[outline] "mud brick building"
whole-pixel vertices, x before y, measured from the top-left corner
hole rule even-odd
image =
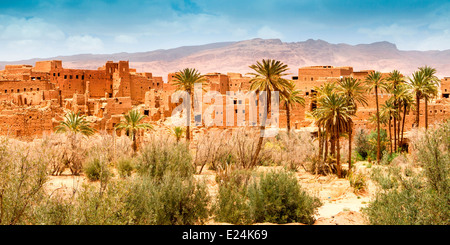
[[[7,65],[0,73],[0,134],[7,134],[16,137],[32,137],[52,132],[57,124],[69,110],[84,114],[96,129],[112,132],[115,126],[130,109],[137,109],[149,117],[145,120],[154,122],[169,120],[175,108],[183,101],[172,101],[172,96],[176,91],[176,87],[173,83],[175,73],[168,73],[166,83],[162,77],[157,77],[148,72],[139,73],[129,65],[128,61],[109,62],[95,70],[64,68],[61,60],[37,61],[35,65]],[[241,96],[250,90],[251,78],[242,74],[229,72],[225,74],[219,73],[211,73],[203,74],[206,80],[202,92],[203,97],[208,91],[214,91],[221,96],[221,104],[213,99],[205,99],[201,105],[202,116],[206,113],[223,125],[218,128],[243,126],[237,123],[243,121],[245,126],[252,126],[251,123],[260,119],[250,117],[252,107],[248,98]],[[318,87],[326,83],[332,82],[344,77],[353,77],[363,81],[372,70],[354,71],[352,67],[336,67],[328,66],[311,66],[298,68],[298,74],[291,78],[306,100],[305,106],[297,105],[291,110],[291,128],[298,129],[305,127],[314,127],[314,122],[306,115],[317,106],[314,95]],[[450,118],[450,77],[444,77],[441,81],[439,97],[428,103],[429,125]],[[375,93],[368,93],[368,106],[359,105],[354,122],[355,128],[375,128],[367,119],[376,114]],[[281,102],[279,109],[278,127],[286,128],[286,109]],[[407,115],[405,124],[407,131],[411,128],[415,118],[414,110]],[[379,93],[378,98],[380,105],[389,98],[391,94]],[[424,101],[420,106],[420,117],[424,116]],[[226,94],[233,94],[227,100]],[[424,126],[423,118],[420,127]],[[200,127],[208,126],[203,123]]]

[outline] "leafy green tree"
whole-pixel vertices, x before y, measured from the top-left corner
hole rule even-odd
[[[374,71],[367,75],[365,82],[367,83],[369,87],[369,91],[375,91],[376,105],[377,129],[377,135],[378,133],[377,140],[377,163],[380,163],[381,156],[380,151],[380,123],[379,114],[380,116],[379,107],[378,96],[378,92],[382,91],[385,87],[385,81],[382,77],[381,73],[377,71]]]
[[[121,130],[125,130],[125,132],[131,139],[133,143],[132,142],[132,147],[134,152],[137,152],[138,148],[137,143],[137,137],[140,130],[142,130],[153,129],[153,128],[150,124],[141,122],[146,116],[141,114],[138,110],[130,110],[125,116],[124,114],[125,121],[122,121],[115,126],[115,130],[117,131]]]
[[[90,124],[86,119],[84,115],[80,115],[80,112],[76,113],[71,111],[65,115],[65,119],[64,121],[60,121],[59,125],[55,127],[57,133],[72,132],[70,133],[77,134],[79,133],[86,136],[90,136],[94,134],[95,133],[95,129],[93,129],[90,125]]]
[[[204,84],[206,79],[204,76],[202,76],[200,72],[194,68],[185,68],[185,69],[178,71],[175,75],[173,81],[173,83],[176,87],[176,91],[184,91],[188,93],[191,97],[191,107],[193,107],[193,98],[194,86],[196,83],[200,83]],[[188,109],[187,116],[188,120],[186,132],[186,138],[189,142],[191,139],[190,125],[191,121],[191,114],[189,110]]]
[[[289,69],[288,66],[280,61],[269,59],[264,59],[260,62],[258,60],[256,64],[249,66],[254,72],[248,74],[254,77],[250,80],[251,84],[250,89],[252,91],[261,92],[265,91],[267,94],[267,111],[269,116],[270,112],[271,92],[274,91],[280,92],[282,96],[287,96],[286,91],[289,87],[289,81],[282,77],[288,75],[286,72]],[[266,125],[267,116],[262,118],[260,128],[261,132],[255,153],[252,158],[251,167],[255,166],[258,156],[260,152],[264,137],[263,133],[265,129]]]
[[[289,133],[291,128],[290,121],[290,112],[291,108],[295,106],[297,104],[299,104],[303,106],[305,105],[305,100],[301,95],[301,91],[295,89],[295,83],[291,81],[289,83],[289,87],[287,87],[286,92],[286,96],[281,96],[281,100],[283,101],[286,108],[287,132]]]
[[[337,88],[339,93],[344,96],[349,112],[350,116],[353,117],[355,116],[358,106],[358,104],[365,106],[368,104],[365,94],[367,89],[362,82],[352,77],[347,77],[339,79],[338,84]],[[349,156],[348,158],[349,174],[351,171],[352,147],[351,149],[353,133],[352,135],[353,127],[353,121],[351,117],[348,122],[348,126],[349,148]]]

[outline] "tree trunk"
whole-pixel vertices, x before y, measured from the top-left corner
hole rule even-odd
[[[287,124],[287,131],[289,135],[290,132],[290,128],[291,130],[290,123],[290,110],[289,105],[290,104],[286,103],[286,108]]]
[[[323,138],[321,130],[321,126],[319,123],[318,128],[318,136],[319,148],[319,152],[318,156],[317,163],[315,166],[315,174],[319,173],[318,172],[318,165],[321,164],[321,160],[323,152]]]
[[[262,145],[264,138],[264,131],[266,127],[267,117],[269,116],[270,112],[270,103],[271,97],[270,90],[265,92],[267,92],[267,102],[266,100],[267,106],[267,114],[263,118],[261,124],[262,124],[260,128],[260,135],[255,153],[253,157],[250,165],[249,168],[256,166],[257,159],[259,155]]]
[[[418,128],[419,126],[419,119],[420,107],[419,109],[420,105],[420,97],[419,93],[416,93],[416,111],[415,126],[416,127]]]
[[[339,129],[340,128],[336,127],[336,157],[337,173],[338,177],[341,178],[342,176],[340,162],[340,154],[339,137]]]
[[[402,125],[401,136],[401,143],[403,146],[403,140],[404,130],[405,120],[407,112],[407,106],[408,105],[404,104],[404,109],[403,114],[404,112]]]
[[[425,128],[427,131],[428,127],[428,107],[427,109],[428,105],[428,98],[426,98],[424,99],[425,103],[425,109],[424,107],[425,111]]]
[[[378,89],[376,85],[375,87],[376,105],[376,113],[377,121],[377,162],[379,165],[380,161],[380,150],[381,146],[380,145],[380,126],[379,111],[378,94]]]
[[[393,148],[392,145],[391,128],[391,118],[390,116],[389,121],[388,129],[389,135],[390,151],[391,155],[392,153]]]
[[[189,110],[187,112],[187,124],[186,135],[186,139],[189,145],[191,138],[190,126],[191,122],[191,109],[193,108],[193,104],[194,102],[192,98],[193,98],[193,96],[191,92],[191,90],[187,90],[188,93],[190,97],[190,101]]]
[[[348,155],[349,153],[348,160],[348,173],[350,174],[352,171],[352,140],[352,121],[349,121],[349,151]]]
[[[328,143],[328,133],[324,128],[324,138],[325,148],[324,157],[324,161],[325,163],[328,159],[327,160],[328,156],[328,147],[329,149],[328,145],[329,141]]]
[[[397,150],[397,121],[396,116],[395,114],[393,120],[394,136],[394,152],[398,151]],[[392,150],[391,148],[391,152],[392,154]]]

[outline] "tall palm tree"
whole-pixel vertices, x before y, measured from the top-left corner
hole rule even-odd
[[[402,87],[406,90],[399,98],[401,102],[403,113],[402,119],[402,123],[400,139],[399,146],[403,144],[405,124],[405,121],[407,114],[411,113],[410,112],[413,108],[415,104],[414,101],[414,97],[409,88],[407,84],[406,84]]]
[[[400,133],[400,123],[402,106],[400,98],[399,98],[405,90],[403,90],[401,86],[405,83],[405,79],[403,75],[397,70],[393,70],[395,71],[390,72],[387,78],[386,77],[386,82],[388,82],[387,87],[388,92],[390,92],[394,97],[393,101],[393,105],[396,109],[396,115],[393,116],[394,126],[394,149],[396,152],[397,148],[398,143],[399,145]]]
[[[438,86],[440,82],[440,80],[435,76],[436,70],[437,69],[427,66],[423,66],[425,67],[420,67],[419,70],[424,74],[426,85],[425,94],[424,92],[423,96],[425,103],[425,128],[428,129],[428,108],[427,110],[428,105],[428,101],[434,98],[438,95]]]
[[[90,124],[86,119],[84,115],[80,115],[80,112],[76,113],[71,111],[65,115],[65,120],[61,121],[59,125],[55,127],[57,133],[68,132],[70,132],[74,134],[78,134],[79,133],[86,136],[90,136],[94,134],[95,133],[95,129],[93,129],[90,125]]]
[[[267,106],[267,115],[271,114],[270,113],[271,91],[275,91],[280,92],[282,96],[288,97],[286,91],[289,86],[289,81],[283,78],[283,76],[289,75],[285,72],[289,69],[288,66],[280,61],[269,59],[263,59],[261,62],[259,61],[255,64],[249,66],[254,72],[247,74],[254,77],[250,80],[251,85],[250,88],[251,91],[261,92],[265,91],[267,94],[267,104],[261,106]],[[250,167],[255,166],[263,142],[264,136],[264,132],[266,125],[267,116],[262,118],[260,128],[261,132],[256,149],[251,161]]]
[[[121,130],[125,130],[126,134],[130,137],[133,143],[132,142],[132,147],[134,152],[137,152],[138,149],[137,144],[137,137],[140,130],[152,129],[153,128],[150,124],[141,122],[146,116],[141,114],[138,110],[130,110],[125,116],[124,114],[125,121],[122,121],[115,126],[115,131]]]
[[[392,123],[391,123],[393,118],[395,118],[397,112],[397,108],[395,106],[393,102],[393,100],[387,100],[382,106],[380,112],[380,117],[383,118],[379,120],[382,121],[387,121],[388,125],[389,138],[390,148],[390,153],[394,152],[393,151],[392,135],[391,133]],[[396,126],[394,123],[393,127],[396,128]],[[394,143],[395,145],[395,141],[394,139]]]
[[[416,71],[413,73],[411,78],[409,78],[409,85],[413,94],[415,95],[416,103],[416,115],[414,125],[414,127],[419,127],[420,113],[420,101],[423,97],[426,92],[427,92],[426,83],[426,79],[424,73],[419,70],[420,71]]]
[[[318,101],[318,106],[313,112],[318,119],[318,124],[322,125],[326,131],[330,133],[330,138],[332,135],[335,142],[332,148],[333,156],[335,152],[337,172],[338,177],[342,177],[342,174],[340,162],[340,134],[348,131],[348,123],[351,118],[350,109],[348,105],[345,97],[337,93],[333,93],[324,97]]]
[[[289,133],[291,128],[290,123],[290,109],[296,105],[297,104],[299,104],[303,106],[305,105],[305,100],[301,95],[301,91],[295,89],[295,84],[292,80],[291,82],[290,80],[289,85],[286,89],[286,96],[281,95],[281,100],[283,101],[286,108],[287,131],[289,135]]]
[[[368,84],[369,88],[370,91],[374,91],[375,92],[376,102],[376,107],[377,127],[377,163],[381,162],[380,161],[380,151],[381,147],[380,142],[380,132],[379,111],[378,92],[384,89],[385,85],[384,80],[381,73],[377,71],[374,71],[367,75],[365,82]]]
[[[320,117],[314,109],[310,114],[311,118],[315,120],[318,126],[319,148],[319,157],[318,161],[320,162],[321,157],[323,152],[323,159],[327,162],[328,154],[328,145],[329,141],[328,139],[329,137],[331,142],[334,136],[324,128],[324,124],[323,121],[319,120]],[[314,87],[315,93],[311,96],[313,96],[313,100],[316,104],[320,104],[321,101],[335,92],[336,84],[333,80],[333,82],[326,83],[318,87]],[[331,148],[334,149],[334,142]]]
[[[345,77],[338,80],[338,86],[337,88],[339,93],[345,98],[346,104],[349,110],[349,113],[351,117],[355,116],[358,107],[358,103],[366,107],[368,104],[365,94],[367,90],[363,83],[356,79],[352,77]],[[348,160],[349,174],[351,171],[351,167],[352,151],[351,147],[352,141],[352,136],[353,120],[350,118],[348,122],[347,130],[348,128],[349,146],[348,145],[349,153]]]
[[[71,147],[71,151],[64,151],[64,160],[71,171],[73,175],[78,175],[82,168],[81,161],[77,160],[79,157],[78,150],[81,145],[81,141],[78,141],[78,135],[89,136],[93,135],[96,130],[90,126],[90,123],[86,119],[84,115],[80,115],[80,112],[76,113],[71,111],[65,115],[65,120],[59,122],[59,125],[55,127],[56,133],[68,133],[68,139]]]
[[[192,108],[194,103],[193,98],[194,86],[196,83],[200,83],[205,84],[206,78],[202,75],[201,75],[199,71],[194,68],[186,68],[181,70],[175,74],[174,78],[173,83],[176,87],[176,91],[184,91],[188,93],[191,97],[191,107],[188,109],[187,116],[186,139],[189,141],[191,140],[190,126],[191,122],[191,117],[190,108]]]

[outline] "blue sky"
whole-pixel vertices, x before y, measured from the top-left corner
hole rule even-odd
[[[265,0],[256,1],[234,0],[219,1],[207,0],[159,0],[151,1],[139,0],[133,1],[111,0],[28,0],[22,1],[0,0],[0,60],[13,60],[85,53],[97,53],[136,52],[226,41],[236,41],[254,38],[278,38],[286,42],[296,42],[310,39],[321,39],[331,43],[344,43],[353,44],[389,41],[395,43],[400,50],[441,50],[450,49],[450,1],[431,1],[403,0],[393,1],[303,0]]]

